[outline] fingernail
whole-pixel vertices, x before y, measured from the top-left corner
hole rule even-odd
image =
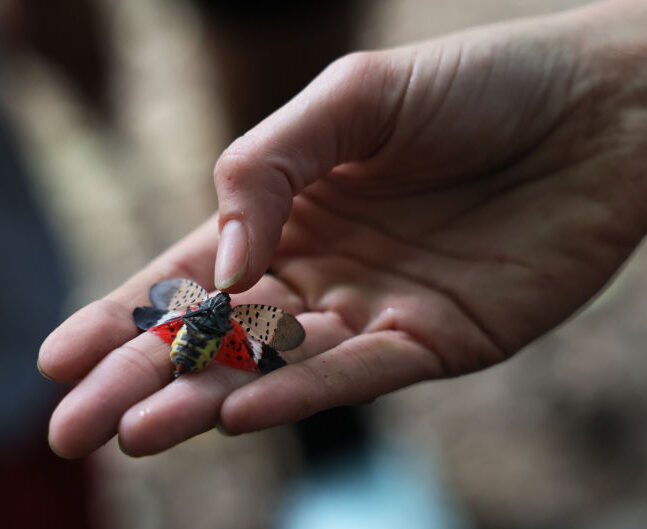
[[[224,226],[221,232],[216,261],[215,270],[215,285],[218,290],[224,290],[235,284],[244,274],[247,268],[248,256],[248,240],[246,230],[242,222],[235,220],[230,220]]]

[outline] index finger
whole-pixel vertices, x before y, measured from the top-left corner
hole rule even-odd
[[[386,134],[395,124],[400,106],[409,84],[411,53],[403,48],[399,51],[354,53],[335,61],[298,95],[230,145],[220,157],[214,169],[214,180],[219,200],[221,230],[223,251],[215,265],[216,282],[222,288],[232,292],[239,292],[250,288],[267,269],[281,238],[282,229],[290,214],[293,197],[341,164],[367,159],[385,142]]]
[[[213,289],[213,267],[218,245],[218,219],[214,216],[165,252],[120,287],[102,299],[94,302],[76,312],[51,333],[41,346],[38,362],[39,370],[46,376],[57,381],[72,381],[85,376],[93,366],[107,354],[136,336],[139,332],[132,318],[132,311],[136,306],[148,303],[148,288],[155,282],[174,277],[187,277],[199,283],[209,290]]]

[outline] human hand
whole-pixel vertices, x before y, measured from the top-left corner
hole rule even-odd
[[[417,381],[463,374],[500,362],[574,312],[605,284],[645,233],[645,172],[641,156],[647,146],[647,39],[642,35],[647,13],[636,1],[605,3],[561,15],[482,28],[400,49],[351,55],[334,63],[301,94],[229,147],[215,167],[220,213],[110,295],[73,315],[42,346],[39,367],[55,380],[81,380],[53,413],[49,442],[66,458],[87,454],[118,432],[123,449],[134,456],[158,452],[219,423],[229,432],[239,433],[297,420],[328,407],[364,402]],[[186,276],[212,287],[217,235],[223,226],[216,263],[216,284],[235,293],[233,303],[274,303],[299,316],[307,332],[304,345],[284,355],[291,365],[260,378],[219,365],[173,382],[167,345],[148,333],[138,336],[131,318],[132,307],[145,303],[149,285],[167,277]]]

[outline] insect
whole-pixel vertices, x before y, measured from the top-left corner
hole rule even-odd
[[[174,377],[203,370],[214,360],[235,368],[266,373],[287,364],[277,351],[293,349],[302,343],[306,333],[296,318],[276,307],[258,304],[239,305],[233,308],[228,293],[220,292],[212,297],[198,284],[188,279],[175,278],[159,282],[151,286],[149,293],[152,306],[137,307],[133,312],[134,321],[139,328],[154,333],[171,345],[170,359],[175,365]]]

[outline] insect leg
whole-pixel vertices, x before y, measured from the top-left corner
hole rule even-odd
[[[200,332],[196,325],[190,320],[186,318],[186,315],[182,317],[182,320],[187,327],[191,329],[194,332],[198,333]]]
[[[185,317],[189,317],[207,312],[210,309],[206,308],[198,308],[197,310],[191,311],[186,312],[183,316]]]

